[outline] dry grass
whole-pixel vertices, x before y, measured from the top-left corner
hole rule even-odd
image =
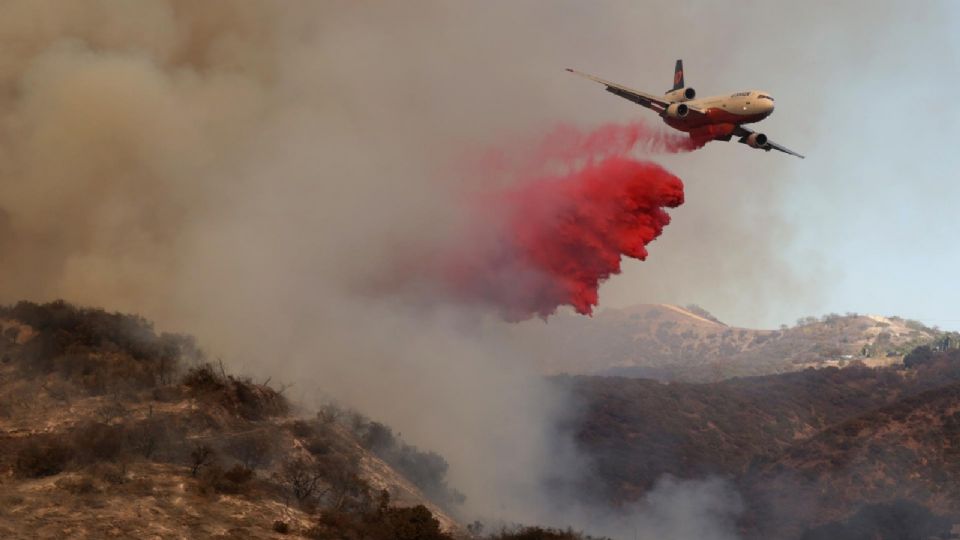
[[[213,501],[197,489],[194,482],[184,477],[182,468],[166,464],[137,463],[128,470],[125,481],[118,484],[89,475],[73,475],[22,482],[13,487],[6,486],[7,492],[3,494],[4,510],[0,512],[0,536],[5,538],[212,538],[230,533],[234,537],[261,538],[276,538],[271,524],[280,518],[296,529],[307,528],[310,523],[310,516],[275,500],[250,500],[234,495],[219,495]]]
[[[226,374],[222,367],[193,361],[191,369],[183,368],[175,354],[197,354],[189,337],[157,335],[143,319],[56,303],[44,306],[20,304],[14,310],[0,307],[0,538],[278,538],[300,534],[315,525],[315,517],[297,507],[290,489],[278,477],[282,464],[294,458],[322,462],[307,449],[324,448],[354,465],[345,490],[330,489],[343,476],[327,466],[320,481],[325,493],[340,493],[336,503],[345,509],[359,502],[372,484],[404,495],[402,501],[410,505],[426,503],[424,496],[402,476],[362,448],[351,432],[332,420],[295,421],[282,394],[268,386]],[[191,452],[201,446],[211,449],[210,456],[191,475]],[[10,318],[12,310],[42,323],[41,331]],[[456,528],[456,522],[432,508],[445,528]],[[332,503],[327,497],[311,504],[319,510]]]

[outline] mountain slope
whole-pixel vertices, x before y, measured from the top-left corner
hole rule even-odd
[[[582,415],[571,426],[581,449],[592,458],[595,483],[586,487],[594,497],[620,504],[640,499],[664,475],[690,479],[716,475],[735,480],[750,510],[743,517],[744,530],[757,537],[794,538],[806,528],[850,517],[861,505],[909,501],[937,514],[960,515],[960,439],[960,350],[911,356],[910,368],[831,368],[705,384],[669,383],[618,377],[560,377],[553,380],[570,387],[580,399]]]
[[[960,515],[960,384],[953,384],[902,399],[893,404],[830,427],[811,438],[789,448],[774,460],[758,465],[743,479],[752,500],[761,502],[755,510],[762,515],[757,520],[764,523],[763,514],[774,515],[782,528],[786,515],[798,523],[823,523],[847,517],[849,508],[864,504],[891,503],[900,500],[913,501],[938,514]]]
[[[138,317],[78,308],[59,302],[43,305],[24,303],[0,310],[0,534],[4,538],[75,538],[146,537],[171,538],[279,538],[281,531],[317,538],[344,537],[346,527],[390,528],[394,520],[415,519],[425,538],[447,538],[440,530],[459,531],[459,524],[423,492],[449,497],[435,501],[456,506],[456,494],[445,485],[446,462],[401,442],[385,427],[350,412],[327,406],[320,416],[302,416],[274,389],[227,373],[203,361],[203,355],[190,337],[155,333],[150,323]],[[374,427],[391,442],[390,451],[372,447],[366,437]],[[398,456],[413,464],[402,471],[392,464]]]

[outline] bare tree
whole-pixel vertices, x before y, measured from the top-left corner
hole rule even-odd
[[[191,476],[196,477],[200,469],[206,465],[209,465],[213,459],[214,453],[213,449],[205,444],[197,444],[197,446],[192,450],[190,455],[191,461]]]
[[[326,492],[317,493],[323,478],[323,471],[316,464],[301,458],[297,458],[285,462],[280,473],[280,479],[290,487],[295,497],[299,502],[303,502],[309,499],[315,495],[321,496]]]
[[[226,450],[231,456],[237,459],[247,468],[254,470],[270,463],[275,455],[276,441],[273,434],[265,430],[261,430],[241,434],[231,439],[228,443]]]
[[[119,399],[116,399],[111,402],[99,407],[95,412],[104,424],[109,424],[114,418],[122,418],[126,416],[128,412]]]
[[[168,441],[170,434],[167,426],[162,418],[153,417],[151,405],[151,411],[147,418],[132,427],[129,431],[129,437],[132,447],[146,458],[150,459],[158,449]]]
[[[370,485],[360,477],[359,460],[354,457],[348,457],[334,454],[320,457],[317,463],[317,468],[328,485],[328,490],[331,496],[332,509],[341,510],[348,501],[358,502],[370,498]]]
[[[335,403],[328,403],[321,407],[316,416],[325,424],[332,424],[338,421],[343,414],[343,411]]]

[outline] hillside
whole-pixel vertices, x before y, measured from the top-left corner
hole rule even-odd
[[[911,501],[935,514],[960,515],[960,383],[953,384],[903,399],[893,404],[835,425],[800,443],[792,446],[774,460],[759,463],[746,475],[744,482],[751,494],[750,498],[760,503],[754,508],[759,522],[769,522],[774,515],[780,527],[787,525],[790,517],[796,524],[809,523],[813,518],[835,522],[848,516],[845,510],[857,505],[885,503],[901,500]]]
[[[198,344],[188,336],[159,333],[143,318],[56,303],[0,307],[0,538],[251,538],[406,539],[573,540],[586,538],[574,532],[522,527],[484,537],[456,520],[464,497],[446,482],[447,463],[440,455],[411,446],[385,425],[333,404],[308,412],[287,401],[281,389],[229,374],[222,365],[209,363]],[[913,349],[899,366],[872,368],[856,362],[845,368],[833,367],[707,383],[665,382],[627,377],[559,376],[550,379],[570,392],[577,415],[560,426],[575,442],[591,469],[578,486],[556,485],[578,495],[578,502],[614,509],[641,500],[664,475],[693,480],[716,476],[729,480],[743,498],[742,538],[900,538],[890,530],[925,538],[948,538],[943,532],[960,520],[960,352],[942,342]],[[703,314],[693,314],[703,328],[720,324]]]
[[[561,354],[543,361],[541,368],[548,373],[616,375],[696,382],[716,381],[737,376],[751,376],[797,371],[810,367],[842,366],[853,361],[859,361],[871,366],[896,364],[914,347],[944,340],[960,342],[960,336],[929,328],[917,322],[899,318],[850,314],[801,319],[796,326],[772,330],[763,330],[729,327],[698,306],[640,305],[623,309],[605,309],[592,319],[559,313],[539,330],[558,344]]]
[[[908,357],[908,367],[826,369],[702,384],[670,383],[615,377],[562,377],[554,380],[572,388],[580,398],[583,414],[573,426],[581,448],[592,457],[596,482],[588,487],[593,496],[620,503],[639,499],[664,474],[686,479],[714,475],[734,480],[748,505],[741,524],[749,537],[797,538],[805,531],[852,519],[860,509],[876,505],[912,505],[929,515],[960,516],[960,438],[960,350],[937,353],[922,348]]]
[[[330,405],[316,414],[296,410],[277,389],[232,375],[208,363],[191,337],[155,333],[150,323],[138,317],[77,308],[60,302],[44,305],[21,303],[0,313],[0,538],[271,538],[303,536],[311,538],[344,538],[359,534],[387,539],[397,527],[414,527],[423,538],[446,538],[462,529],[441,505],[455,510],[462,497],[445,484],[446,463],[441,457],[405,444],[385,426]]]

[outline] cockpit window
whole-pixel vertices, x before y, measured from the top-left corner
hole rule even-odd
[[[760,100],[761,99],[767,99],[771,101],[775,101],[774,100],[771,96],[761,94],[761,95],[758,96]]]

